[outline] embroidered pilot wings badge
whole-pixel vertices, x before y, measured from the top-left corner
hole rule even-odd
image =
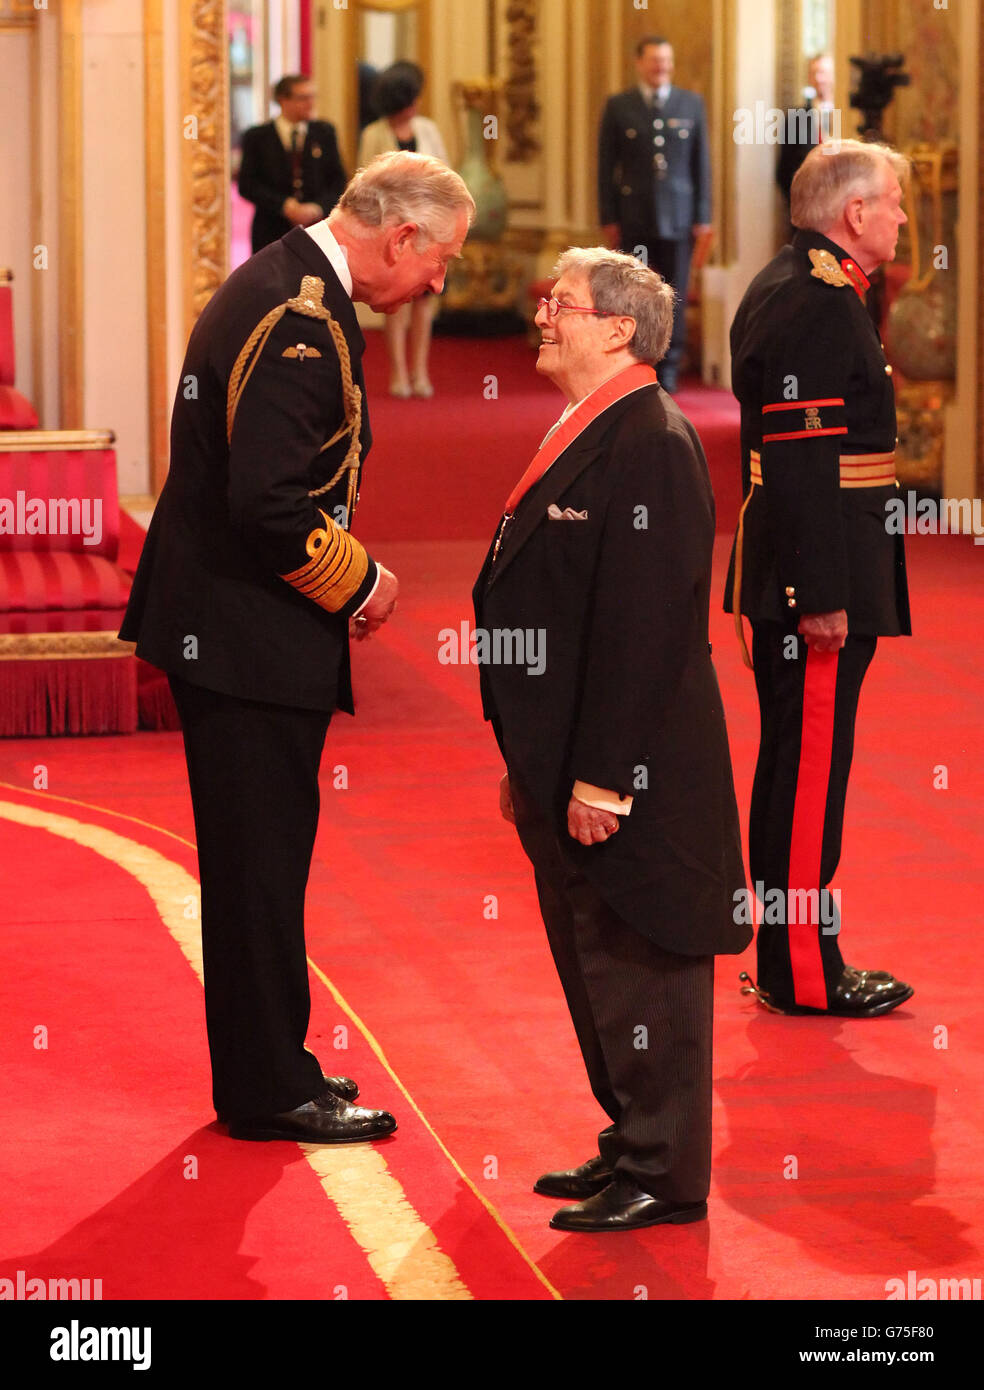
[[[322,356],[320,350],[313,346],[299,343],[295,346],[289,346],[282,352],[282,357],[293,358],[298,358],[303,360],[307,357],[314,358],[318,358]]]

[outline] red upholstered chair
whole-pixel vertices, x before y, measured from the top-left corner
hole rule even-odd
[[[130,577],[118,566],[119,514],[113,434],[109,431],[0,431],[0,736],[132,732],[137,726],[136,658],[116,636],[129,595]]]
[[[15,360],[12,297],[12,272],[0,268],[0,430],[25,430],[37,428],[38,418],[31,402],[15,389]]]

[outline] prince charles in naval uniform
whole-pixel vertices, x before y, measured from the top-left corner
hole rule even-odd
[[[543,632],[543,670],[493,662],[480,666],[485,715],[492,723],[506,766],[499,797],[534,868],[543,919],[593,1091],[607,1118],[595,1155],[578,1168],[545,1174],[535,1191],[575,1202],[554,1214],[557,1229],[604,1232],[704,1218],[710,1173],[712,987],[714,955],[744,950],[752,933],[733,918],[745,881],[725,720],[707,639],[715,507],[703,451],[692,426],[659,384],[653,365],[666,350],[672,323],[672,289],[632,256],[599,248],[564,253],[551,299],[541,301],[536,320],[542,335],[538,366],[564,393],[569,405],[514,490],[473,592],[479,629]]]
[[[292,230],[237,269],[209,301],[191,334],[172,420],[170,473],[151,522],[121,635],[137,642],[137,654],[167,672],[183,728],[201,875],[205,999],[215,1108],[235,1139],[343,1143],[383,1138],[397,1127],[390,1113],[353,1105],[359,1088],[350,1077],[326,1077],[304,1042],[311,1008],[303,924],[305,891],[319,817],[318,764],[334,710],[353,712],[348,638],[369,636],[386,621],[396,602],[397,581],[350,532],[363,460],[371,442],[361,363],[364,344],[353,301],[387,314],[427,292],[440,293],[449,259],[460,252],[475,205],[461,179],[436,159],[394,152],[359,170],[328,220]]]

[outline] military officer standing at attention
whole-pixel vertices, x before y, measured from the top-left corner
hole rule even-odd
[[[236,269],[207,304],[191,333],[172,417],[170,471],[149,528],[121,634],[137,643],[137,655],[167,672],[183,728],[200,866],[205,999],[215,1109],[237,1139],[342,1142],[380,1138],[396,1128],[392,1114],[353,1105],[359,1089],[349,1077],[325,1077],[304,1044],[311,1009],[303,922],[305,893],[319,817],[319,764],[332,712],[353,712],[348,638],[369,636],[386,621],[396,602],[397,581],[350,533],[363,461],[371,442],[361,363],[364,344],[353,301],[390,314],[425,293],[442,291],[448,260],[460,252],[475,206],[461,178],[433,157],[394,151],[359,171],[328,220],[292,231]]]
[[[671,393],[676,390],[686,334],[685,312],[694,240],[711,231],[711,186],[707,125],[704,101],[697,93],[673,86],[674,48],[663,37],[647,36],[636,47],[637,86],[609,98],[602,117],[599,139],[599,221],[609,246],[637,256],[643,257],[677,292],[672,340],[660,370],[660,383]]]
[[[256,206],[251,233],[253,254],[287,233],[293,225],[310,226],[330,213],[344,189],[347,180],[339,154],[335,130],[331,123],[312,119],[316,94],[313,84],[307,76],[300,74],[281,77],[272,94],[282,110],[274,120],[244,131],[238,187],[242,197]]]
[[[791,216],[797,235],[750,284],[731,328],[733,389],[741,405],[741,442],[744,494],[727,584],[725,608],[734,612],[746,662],[753,665],[761,716],[761,737],[750,810],[748,867],[763,904],[757,939],[757,995],[763,1003],[783,1013],[869,1017],[884,1014],[912,996],[913,989],[887,973],[845,966],[839,939],[840,913],[828,886],[837,869],[859,691],[879,637],[911,633],[903,539],[887,532],[885,502],[895,496],[896,415],[891,370],[865,304],[868,275],[894,257],[900,227],[907,220],[900,204],[909,161],[888,146],[845,140],[811,150],[791,184]],[[741,614],[752,620],[752,661],[746,650]]]

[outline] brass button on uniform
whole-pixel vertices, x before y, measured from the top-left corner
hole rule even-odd
[[[894,375],[893,374],[893,368],[891,364],[885,364],[885,373],[890,376]]]
[[[791,597],[795,595],[795,587],[786,587],[785,592],[787,597]]]

